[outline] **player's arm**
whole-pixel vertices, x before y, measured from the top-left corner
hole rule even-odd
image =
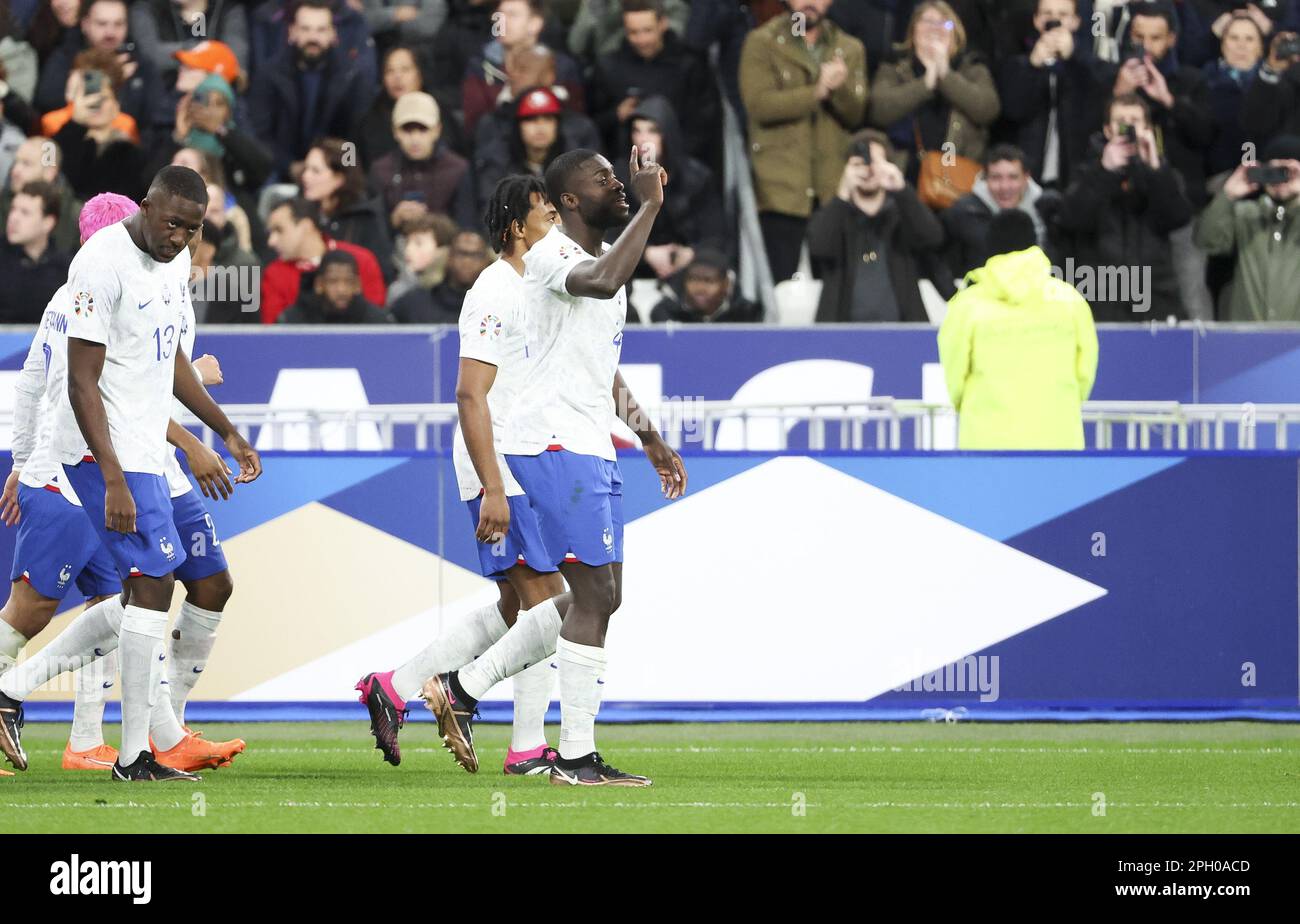
[[[233,491],[229,478],[230,470],[221,456],[209,448],[190,431],[174,420],[169,420],[167,435],[168,442],[185,453],[187,463],[203,494],[214,500],[228,498]]]
[[[68,341],[68,395],[79,429],[98,465],[105,484],[105,525],[110,530],[125,533],[134,533],[136,509],[121,465],[111,441],[106,413],[99,387],[106,355],[105,344],[69,336]]]
[[[623,379],[620,371],[616,371],[613,388],[613,396],[617,415],[638,437],[648,458],[660,477],[662,494],[669,499],[676,499],[685,493],[687,485],[687,473],[679,453],[665,443],[648,416],[638,404]]]
[[[496,542],[508,532],[510,516],[503,479],[494,444],[493,427],[487,396],[495,380],[498,368],[490,363],[462,356],[459,363],[456,396],[461,430],[469,456],[484,491],[475,537],[482,542]]]
[[[234,483],[247,483],[253,481],[261,474],[262,468],[259,454],[234,427],[220,408],[208,393],[196,374],[190,360],[183,350],[178,348],[176,352],[173,382],[173,392],[175,397],[207,426],[221,436],[228,450],[240,466],[241,470]]]
[[[5,482],[0,498],[0,521],[11,527],[20,521],[20,513],[17,498],[19,476],[35,445],[38,409],[45,390],[45,375],[44,342],[38,334],[33,340],[16,382],[11,445],[13,467]]]
[[[598,258],[580,263],[567,274],[565,287],[568,293],[575,296],[603,299],[613,298],[631,278],[642,257],[655,220],[664,202],[663,186],[665,175],[660,165],[651,159],[641,164],[636,146],[631,152],[630,167],[631,184],[641,204],[636,214],[624,229],[610,249]]]

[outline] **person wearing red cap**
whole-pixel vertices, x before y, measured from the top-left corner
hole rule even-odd
[[[508,121],[495,117],[490,126],[492,134],[488,133],[489,123],[484,123],[484,131],[480,132],[475,153],[475,173],[480,213],[485,208],[498,182],[509,174],[528,174],[541,177],[549,163],[561,152],[589,146],[589,140],[598,136],[595,127],[586,116],[565,110],[555,93],[548,87],[535,87],[523,91],[513,109],[513,118]]]

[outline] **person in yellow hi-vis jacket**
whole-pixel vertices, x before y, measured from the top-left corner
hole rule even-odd
[[[938,334],[939,352],[951,401],[959,415],[959,448],[965,450],[1080,450],[1085,448],[1081,406],[1092,390],[1098,361],[1098,342],[1089,304],[1070,284],[1053,277],[1049,259],[1037,245],[1033,222],[1023,211],[1007,210],[995,217],[989,229],[991,260],[968,275],[969,286],[952,298]]]

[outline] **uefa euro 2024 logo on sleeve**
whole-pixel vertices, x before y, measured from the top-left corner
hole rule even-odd
[[[492,314],[488,314],[483,317],[480,323],[479,333],[481,337],[485,337],[493,340],[498,339],[501,335],[503,328],[501,319],[497,316]]]
[[[94,300],[91,293],[82,291],[76,294],[74,298],[73,307],[74,314],[80,317],[93,314],[94,308]]]

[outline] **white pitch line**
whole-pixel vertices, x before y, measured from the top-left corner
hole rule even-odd
[[[208,800],[208,810],[259,808],[316,809],[355,809],[414,810],[481,809],[492,807],[490,801],[441,803],[249,801],[231,802]],[[786,801],[768,802],[525,802],[508,801],[505,808],[558,809],[652,809],[675,808],[704,809],[790,809],[793,803]],[[837,803],[835,809],[1006,810],[1091,809],[1093,802],[975,802],[971,803],[878,801],[858,803]],[[1207,809],[1300,809],[1300,801],[1213,803],[1157,802],[1130,803],[1110,801],[1109,808],[1202,810]],[[192,810],[192,802],[169,802],[147,803],[67,802],[18,803],[0,803],[0,808],[23,809],[149,809]],[[819,803],[807,803],[807,808],[819,808]]]

